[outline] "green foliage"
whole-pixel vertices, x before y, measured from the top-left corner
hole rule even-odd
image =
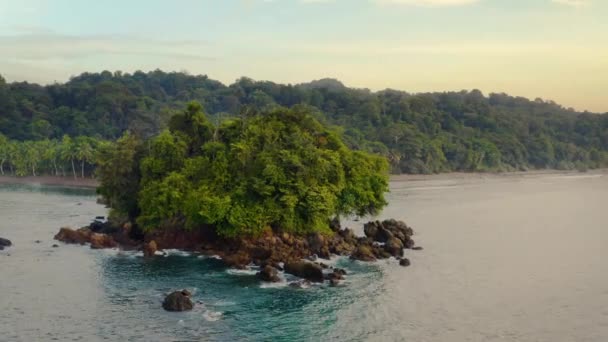
[[[131,153],[127,156],[118,153],[105,155],[99,167],[102,193],[110,199],[113,207],[122,212],[129,210],[125,205],[134,204],[116,201],[117,197],[129,198],[138,188],[136,201],[138,208],[137,223],[147,230],[178,226],[189,228],[212,227],[220,235],[258,234],[269,228],[298,233],[329,230],[328,221],[332,216],[354,214],[361,215],[378,213],[386,204],[384,194],[388,189],[388,164],[384,158],[348,149],[336,133],[322,125],[304,108],[278,109],[265,113],[227,121],[216,128],[210,124],[200,106],[191,103],[186,111],[169,120],[171,131],[165,131],[144,144],[148,146],[139,157],[129,135],[121,138],[111,150],[120,152],[127,144]],[[109,174],[119,165],[130,165],[119,173]],[[140,164],[141,174],[132,171],[136,164]],[[139,176],[137,185],[132,184],[134,175]],[[130,185],[120,182],[128,177]]]
[[[235,125],[260,111],[267,112],[282,107],[302,107],[323,124],[338,127],[347,147],[379,154],[388,158],[393,173],[431,173],[455,171],[494,171],[539,168],[595,168],[608,166],[604,156],[608,149],[608,115],[577,112],[558,105],[551,101],[533,100],[501,94],[483,95],[479,90],[439,93],[415,94],[392,90],[373,92],[366,89],[352,89],[335,80],[326,79],[298,85],[285,85],[243,78],[228,86],[204,76],[194,76],[181,73],[167,73],[158,70],[146,73],[138,71],[132,74],[117,72],[85,73],[62,84],[43,86],[26,83],[7,83],[0,77],[0,132],[13,141],[59,139],[63,136],[93,136],[116,140],[125,130],[147,139],[166,129],[178,134],[188,147],[188,154],[201,154],[199,147],[209,140],[222,140],[221,133],[229,137],[240,129]],[[71,162],[76,158],[68,158],[68,168],[75,175],[79,160],[73,168]],[[202,103],[210,116],[201,116],[201,106],[190,101]],[[175,111],[188,108],[173,117]]]
[[[17,176],[62,175],[66,173],[58,171],[71,167],[75,163],[80,163],[80,177],[84,178],[93,175],[98,145],[102,144],[103,141],[88,137],[77,137],[75,140],[65,135],[62,140],[48,139],[34,141],[30,140],[26,141],[16,141],[10,140],[4,135],[0,134],[0,174],[4,175],[9,174]],[[73,170],[73,176],[78,177],[74,168]]]

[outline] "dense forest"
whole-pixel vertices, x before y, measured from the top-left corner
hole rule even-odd
[[[453,92],[414,94],[393,90],[376,91],[348,88],[338,81],[329,79],[296,85],[285,85],[242,78],[228,86],[204,76],[194,76],[183,73],[166,73],[161,71],[126,73],[105,71],[100,73],[85,73],[64,83],[44,86],[22,82],[8,83],[0,77],[0,132],[10,141],[59,141],[66,135],[74,138],[82,136],[113,140],[127,131],[144,138],[155,136],[168,126],[170,117],[192,100],[201,103],[215,126],[230,118],[245,118],[280,108],[299,108],[310,113],[323,124],[334,127],[349,147],[379,154],[388,158],[393,173],[430,173],[456,171],[503,171],[541,168],[582,169],[608,166],[608,114],[583,113],[564,108],[550,101],[532,100],[500,94],[485,96],[478,90]],[[16,165],[9,157],[5,165]]]
[[[321,124],[305,109],[279,109],[248,117],[225,120],[218,125],[211,123],[198,103],[192,101],[185,110],[170,119],[168,128],[155,137],[144,140],[128,132],[115,142],[101,148],[98,169],[101,184],[99,191],[112,209],[111,217],[127,217],[146,231],[175,227],[192,228],[209,227],[220,236],[257,235],[268,229],[297,233],[329,232],[328,219],[335,216],[377,214],[386,204],[384,195],[388,188],[388,164],[385,158],[361,151],[351,151],[343,142],[337,133]]]

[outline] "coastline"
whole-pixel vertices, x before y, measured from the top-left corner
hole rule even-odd
[[[521,171],[499,172],[454,172],[434,174],[390,174],[390,182],[430,181],[433,180],[452,180],[456,179],[467,180],[494,178],[523,177],[538,177],[550,175],[608,175],[608,169],[596,169],[583,172],[572,170],[564,170],[547,169],[543,170]],[[5,184],[15,184],[38,185],[58,186],[95,189],[99,186],[99,182],[95,179],[88,178],[82,179],[83,178],[73,179],[72,177],[46,176],[28,176],[24,177],[6,176],[0,176],[0,185]]]
[[[79,178],[75,179],[71,177],[47,176],[35,176],[37,177],[29,176],[24,177],[6,176],[0,176],[0,185],[5,184],[13,184],[36,185],[61,186],[65,187],[84,188],[93,189],[97,188],[99,184],[96,179],[84,178]]]
[[[497,172],[454,172],[434,174],[408,174],[390,175],[390,182],[397,182],[421,181],[442,180],[469,180],[493,178],[499,179],[503,178],[520,177],[539,177],[551,175],[608,175],[608,169],[595,169],[582,172],[575,170],[566,170],[545,169],[541,170],[521,171]]]

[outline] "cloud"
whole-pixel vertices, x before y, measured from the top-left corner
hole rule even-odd
[[[589,5],[590,5],[591,1],[589,0],[552,0],[553,3],[574,7],[583,7]]]

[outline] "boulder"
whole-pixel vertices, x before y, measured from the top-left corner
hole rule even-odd
[[[331,220],[329,225],[331,230],[335,232],[337,232],[341,230],[341,223],[339,218],[337,217],[336,217]]]
[[[378,232],[378,223],[376,222],[369,222],[365,224],[364,225],[364,232],[365,236],[372,239],[374,241]]]
[[[90,241],[90,245],[92,249],[96,249],[113,248],[118,247],[118,245],[111,236],[105,234],[93,233],[91,233],[89,241]]]
[[[411,249],[417,251],[419,251],[423,250],[423,247],[419,246],[414,246],[416,247],[412,247]]]
[[[193,304],[190,298],[191,295],[189,291],[185,290],[180,291],[176,291],[168,295],[163,301],[162,306],[166,311],[179,312],[185,311],[189,311],[193,309]]]
[[[280,282],[281,279],[278,275],[278,270],[270,265],[266,265],[266,266],[262,268],[260,272],[257,273],[257,275],[262,281],[271,282]]]
[[[4,238],[0,238],[0,247],[7,247],[12,246],[12,242],[9,240]]]
[[[403,258],[399,260],[399,265],[404,266],[402,267],[407,267],[411,265],[411,264],[410,260],[406,258]]]
[[[334,270],[334,272],[327,274],[325,278],[328,280],[342,280],[344,279],[344,275],[340,272]]]
[[[52,248],[57,248],[60,246],[56,244],[54,244],[53,243]]]
[[[155,254],[157,250],[157,245],[155,241],[153,240],[146,243],[144,244],[143,249],[144,257],[153,257]]]
[[[402,242],[399,238],[391,237],[386,243],[384,247],[384,250],[392,256],[396,257],[400,257],[404,255],[403,247],[404,247]]]
[[[364,261],[368,262],[375,261],[376,259],[371,246],[363,244],[360,244],[351,255],[350,258],[356,260]]]
[[[290,262],[286,263],[284,268],[285,272],[296,276],[302,278],[309,280],[313,282],[323,282],[324,278],[321,265],[320,265],[305,261],[298,261],[294,262]]]
[[[394,234],[389,230],[385,228],[382,226],[381,225],[378,229],[375,239],[375,241],[382,242],[387,242],[389,239],[394,238]]]
[[[339,285],[340,283],[340,279],[330,279],[330,285],[331,287],[335,287]]]

